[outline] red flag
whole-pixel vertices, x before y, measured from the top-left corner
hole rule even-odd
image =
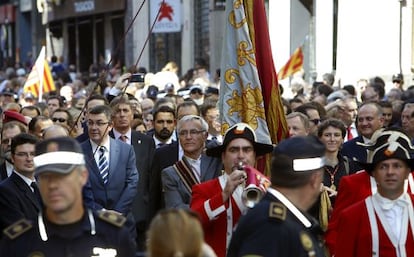
[[[221,67],[222,73],[219,106],[222,117],[223,131],[238,122],[244,122],[250,125],[255,130],[258,140],[263,143],[276,143],[287,136],[287,127],[280,94],[277,77],[273,62],[265,10],[263,0],[251,0],[237,1],[227,0],[226,9],[226,15],[227,19]],[[257,167],[263,171],[263,167]]]
[[[253,10],[256,57],[257,68],[262,88],[262,92],[264,99],[267,123],[271,137],[271,141],[275,144],[288,136],[288,130],[283,108],[277,76],[273,60],[265,9],[263,0],[257,1],[252,0],[250,1],[246,1],[246,4],[255,4],[247,9]]]
[[[45,93],[56,90],[51,72],[47,61],[45,58],[45,48],[43,47],[31,71],[28,76],[23,88],[24,88],[24,92],[31,92],[35,97],[39,97],[39,100],[41,100],[42,94]]]
[[[281,80],[299,71],[303,68],[303,55],[302,48],[298,47],[294,52],[292,56],[290,57],[288,61],[281,69],[278,74],[278,78]]]

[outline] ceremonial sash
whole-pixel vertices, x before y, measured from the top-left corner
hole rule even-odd
[[[178,161],[173,165],[174,169],[183,182],[185,186],[190,193],[192,192],[192,186],[198,184],[199,184],[199,182],[195,176],[191,168],[191,167],[184,158],[183,159]]]

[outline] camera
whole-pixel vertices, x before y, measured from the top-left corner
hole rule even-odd
[[[136,82],[138,82],[143,83],[144,81],[145,74],[143,73],[135,73],[137,74],[132,74],[130,78],[129,79],[129,83]]]

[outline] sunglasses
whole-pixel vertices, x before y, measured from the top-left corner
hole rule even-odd
[[[61,123],[65,122],[67,120],[63,118],[52,118],[52,121],[55,122],[59,121]]]
[[[316,125],[317,125],[322,121],[319,119],[311,119],[313,120],[308,120],[312,122]]]

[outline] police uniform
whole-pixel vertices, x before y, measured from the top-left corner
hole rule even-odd
[[[324,256],[324,253],[321,241],[322,231],[316,221],[311,218],[310,216],[299,211],[295,207],[295,211],[299,212],[309,223],[304,224],[292,211],[275,196],[268,191],[259,203],[244,216],[240,220],[237,228],[233,235],[228,252],[227,257],[254,255],[261,256],[294,257]]]
[[[128,231],[124,226],[125,218],[120,215],[103,211],[95,213],[90,210],[86,211],[81,220],[75,223],[66,225],[61,225],[53,224],[46,219],[45,215],[39,217],[38,221],[33,223],[28,220],[23,219],[17,222],[5,229],[3,239],[0,244],[0,250],[1,256],[16,257],[85,257],[97,256],[116,257],[131,257],[135,256],[134,242],[132,241]]]
[[[296,137],[284,140],[274,149],[271,171],[273,185],[267,189],[266,193],[259,203],[255,206],[242,217],[232,237],[227,257],[244,256],[295,257],[325,257],[322,241],[322,231],[315,219],[298,209],[299,202],[293,198],[292,203],[286,196],[290,195],[307,196],[315,194],[315,198],[309,197],[305,203],[310,206],[316,198],[318,191],[314,183],[318,181],[311,178],[320,178],[322,183],[322,169],[325,164],[324,157],[325,147],[316,137]],[[310,175],[306,176],[300,174],[319,174],[315,176]]]
[[[72,188],[80,191],[71,190],[78,198],[82,195],[79,187],[86,179],[86,167],[81,172],[75,171],[76,166],[85,166],[84,156],[80,146],[75,140],[69,137],[59,137],[45,140],[36,144],[35,151],[36,155],[33,160],[35,167],[35,174],[40,180],[39,186],[45,191],[42,195],[45,205],[45,212],[40,212],[38,218],[32,222],[25,219],[20,220],[5,229],[3,238],[0,244],[0,255],[10,257],[89,257],[93,256],[118,257],[135,257],[135,242],[130,236],[129,230],[124,226],[126,218],[122,215],[107,211],[92,212],[73,197],[70,207],[62,213],[48,208],[50,201],[50,191],[56,192],[64,197],[70,192],[60,191],[58,186],[64,186],[58,183],[73,183]],[[43,173],[53,173],[54,185],[44,184],[42,188],[42,183],[48,183],[48,179],[42,182]],[[58,224],[52,222],[61,219],[71,220],[71,222]],[[83,216],[73,215],[74,211],[80,209],[84,211]],[[73,176],[70,180],[64,181],[62,176]],[[47,211],[52,215],[45,215]]]

